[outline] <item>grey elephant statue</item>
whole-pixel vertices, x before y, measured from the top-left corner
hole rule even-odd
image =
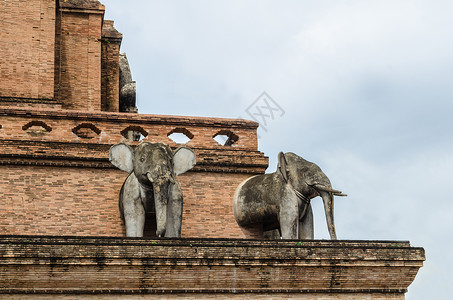
[[[137,113],[138,111],[136,104],[136,82],[132,80],[132,77],[128,60],[125,53],[120,53],[119,56],[119,111],[122,112]]]
[[[313,216],[310,200],[319,195],[323,199],[328,229],[331,239],[337,239],[334,225],[333,196],[347,196],[341,192],[333,189],[328,178],[317,165],[302,158],[293,153],[286,153],[280,152],[278,156],[278,166],[277,171],[273,173],[254,176],[242,182],[236,190],[233,201],[233,212],[237,222],[241,227],[253,224],[261,224],[268,230],[279,229],[281,238],[286,239],[314,239]]]
[[[125,224],[127,237],[142,237],[145,223],[145,212],[155,210],[156,216],[156,236],[161,237],[180,237],[183,206],[183,196],[181,188],[175,176],[179,175],[191,169],[196,163],[196,156],[193,150],[183,146],[172,151],[168,145],[161,143],[142,142],[135,149],[122,143],[110,147],[109,156],[111,163],[120,169],[130,174],[122,185],[119,197],[119,208],[121,217]]]

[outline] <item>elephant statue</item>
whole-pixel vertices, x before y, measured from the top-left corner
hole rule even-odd
[[[128,145],[121,143],[111,147],[109,153],[110,162],[121,170],[130,173],[120,189],[119,204],[120,215],[125,224],[127,237],[142,237],[145,223],[145,212],[155,210],[156,216],[156,236],[161,237],[180,237],[183,206],[183,196],[181,188],[175,176],[179,175],[191,169],[196,163],[196,156],[193,150],[184,146],[179,147],[173,151],[168,145],[161,143],[142,142],[133,149]]]
[[[119,111],[122,112],[137,113],[138,111],[136,104],[136,82],[132,80],[132,77],[128,60],[125,53],[120,53],[119,56]]]
[[[237,222],[241,227],[253,224],[262,224],[264,229],[268,230],[279,229],[281,238],[286,239],[314,239],[313,222],[313,215],[310,200],[317,196],[321,196],[323,200],[328,228],[331,239],[337,239],[334,225],[333,196],[347,196],[341,192],[333,189],[328,178],[317,165],[302,158],[293,153],[287,153],[279,152],[278,157],[278,167],[276,172],[251,177],[242,182],[237,188],[233,200],[233,213]]]

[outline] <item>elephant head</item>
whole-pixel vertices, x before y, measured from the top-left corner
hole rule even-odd
[[[192,168],[196,162],[195,152],[189,148],[182,146],[173,151],[168,145],[161,143],[142,142],[134,149],[127,145],[121,143],[111,147],[109,157],[113,165],[130,174],[123,185],[120,195],[120,213],[125,221],[127,235],[143,236],[144,212],[154,208],[156,213],[157,236],[179,237],[180,233],[182,213],[182,192],[176,177]]]
[[[289,186],[294,190],[298,197],[305,200],[300,212],[300,217],[303,217],[307,211],[311,199],[319,195],[323,200],[327,224],[328,229],[331,239],[337,239],[334,222],[334,212],[333,205],[334,195],[339,196],[347,196],[340,191],[332,189],[332,188],[329,178],[323,173],[319,166],[302,158],[295,154],[290,152],[285,154],[281,151],[278,156],[278,170],[281,174]]]

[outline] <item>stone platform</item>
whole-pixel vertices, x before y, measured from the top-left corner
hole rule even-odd
[[[334,241],[316,240],[312,241],[280,240],[276,241],[225,239],[156,239],[97,237],[13,236],[0,236],[0,299],[77,299],[81,298],[98,299],[145,299],[149,297],[161,299],[229,298],[234,299],[253,298],[314,299],[404,299],[404,295],[425,260],[424,248],[410,246],[409,242],[399,241]]]

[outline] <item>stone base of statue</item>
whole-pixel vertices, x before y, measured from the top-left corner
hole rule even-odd
[[[81,298],[94,299],[114,299],[118,298],[143,299],[145,294],[154,298],[170,299],[199,298],[258,299],[276,297],[294,299],[405,299],[404,295],[425,260],[424,249],[410,246],[409,242],[393,241],[335,241],[317,240],[307,241],[285,240],[271,241],[224,239],[161,239],[28,236],[0,236],[0,298],[16,299],[66,299],[71,295]]]

